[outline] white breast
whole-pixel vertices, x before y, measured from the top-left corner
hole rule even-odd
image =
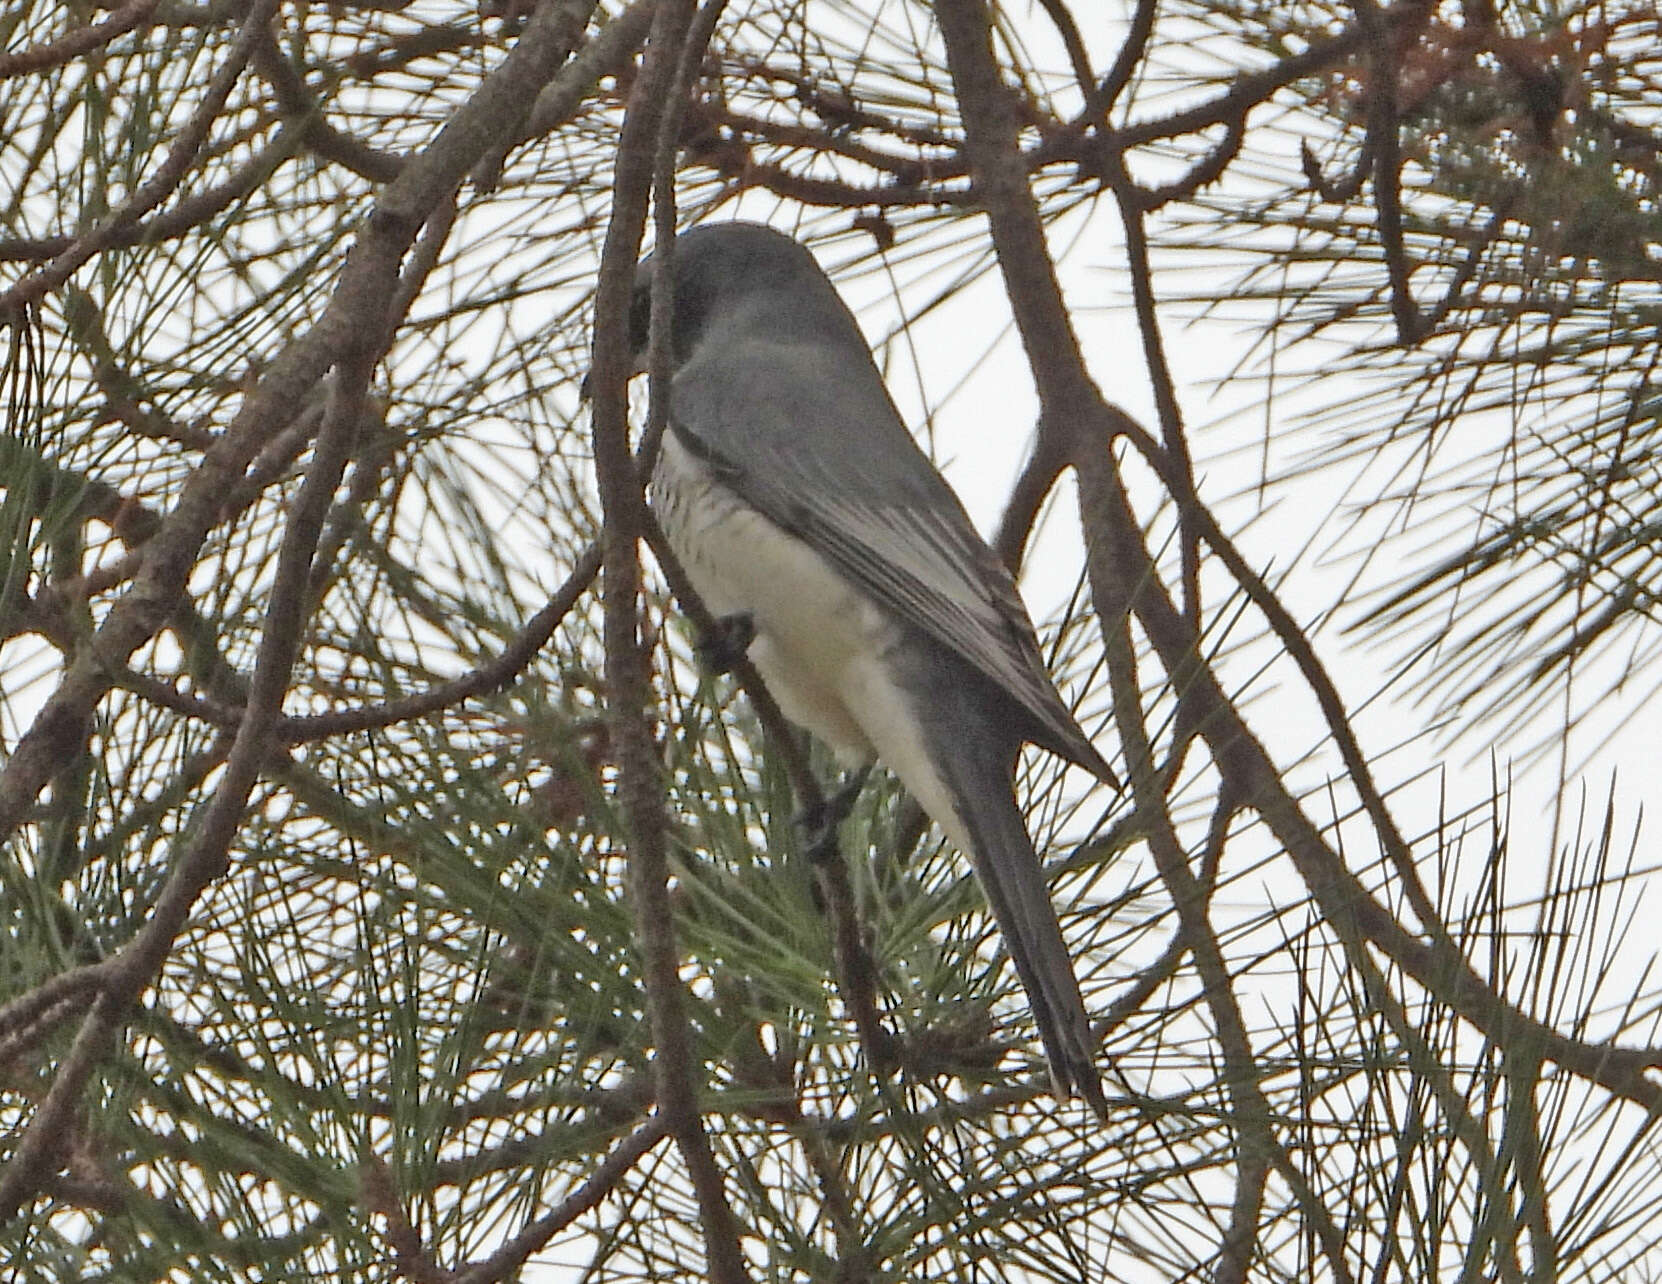
[[[758,636],[748,652],[785,714],[830,745],[848,765],[869,761],[876,751],[858,713],[869,697],[870,664],[896,642],[900,632],[882,611],[810,547],[740,500],[670,433],[665,438],[653,481],[653,504],[666,535],[705,604],[717,617],[740,611],[752,614]]]
[[[758,633],[748,653],[785,715],[831,747],[848,767],[881,758],[961,850],[970,851],[969,836],[952,794],[936,769],[920,724],[931,714],[895,683],[889,657],[896,648],[910,644],[896,621],[805,543],[744,503],[671,435],[666,435],[653,478],[653,506],[665,533],[699,595],[715,616],[750,611]]]

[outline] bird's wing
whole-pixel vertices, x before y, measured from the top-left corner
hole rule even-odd
[[[907,432],[863,347],[860,368],[821,348],[750,340],[725,346],[685,365],[672,386],[671,428],[743,500],[820,553],[874,600],[960,655],[1034,718],[1034,739],[1111,783],[1115,777],[1056,692],[1046,671],[1032,625],[1006,568],[978,535],[959,501]]]

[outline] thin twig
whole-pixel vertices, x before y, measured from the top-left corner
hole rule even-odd
[[[475,190],[484,194],[494,190],[508,157],[519,147],[566,124],[586,102],[600,77],[617,72],[635,53],[650,28],[659,0],[638,0],[612,18],[573,57],[564,74],[540,91],[522,128],[480,160],[470,175]]]
[[[1107,126],[1114,108],[1138,67],[1142,66],[1147,44],[1153,30],[1159,0],[1138,0],[1123,42],[1113,64],[1088,99],[1081,119],[1092,124]]]
[[[1145,210],[1122,167],[1109,178],[1119,206],[1125,238],[1127,260],[1146,369],[1152,385],[1163,443],[1170,466],[1183,477],[1185,492],[1193,493],[1193,464],[1173,376],[1167,359],[1159,319],[1148,245]],[[1189,505],[1179,505],[1180,549],[1184,613],[1197,635],[1201,630],[1201,616],[1199,539]]]
[[[1013,576],[1018,576],[1028,543],[1042,507],[1068,465],[1067,454],[1060,448],[1063,434],[1041,430],[1036,437],[1034,450],[1010,491],[992,545],[993,550]]]
[[[144,390],[139,380],[118,361],[97,303],[89,293],[70,285],[64,292],[62,303],[67,330],[71,338],[86,351],[91,360],[93,381],[106,398],[106,413],[123,423],[137,435],[153,439],[172,441],[191,450],[204,451],[212,445],[214,435],[199,426],[180,424],[154,407],[142,407],[137,403]]]
[[[1412,345],[1424,335],[1424,323],[1412,294],[1411,269],[1404,240],[1401,197],[1402,160],[1396,89],[1399,73],[1395,42],[1386,28],[1384,16],[1374,0],[1352,0],[1361,28],[1368,36],[1370,70],[1367,127],[1367,149],[1373,158],[1374,193],[1380,241],[1391,292],[1391,307],[1400,344]]]
[[[201,102],[184,123],[164,159],[153,174],[102,222],[79,237],[47,266],[27,276],[0,295],[0,316],[8,313],[15,307],[29,304],[62,284],[92,257],[115,244],[118,236],[171,194],[183,180],[241,76],[253,48],[277,9],[277,0],[255,0],[224,61],[204,89]]]
[[[102,989],[111,971],[108,959],[59,973],[0,1007],[0,1062],[37,1042],[57,1023],[75,1011],[84,1010],[84,999]]]
[[[317,101],[301,76],[287,60],[269,31],[265,31],[252,50],[252,59],[256,68],[271,87],[279,108],[285,117],[297,124],[308,148],[319,157],[332,162],[372,182],[385,183],[396,177],[405,163],[402,156],[378,150],[329,123],[323,115],[323,105]]]
[[[643,1124],[608,1154],[586,1181],[550,1212],[528,1226],[490,1257],[457,1273],[456,1284],[492,1284],[513,1277],[529,1258],[579,1217],[596,1207],[639,1160],[669,1133],[668,1121],[661,1116]]]
[[[102,21],[72,31],[50,42],[0,54],[0,80],[42,71],[71,62],[147,22],[160,0],[133,0],[128,5],[116,10]]]
[[[559,589],[496,656],[461,675],[424,691],[389,701],[320,714],[283,716],[274,723],[271,734],[280,742],[293,745],[395,725],[447,709],[508,684],[526,668],[592,584],[601,564],[600,545],[587,547]],[[164,708],[217,725],[234,726],[242,720],[242,709],[188,694],[159,679],[127,670],[120,677],[121,684]]]
[[[248,159],[224,181],[180,199],[174,206],[150,219],[125,224],[111,231],[106,249],[141,243],[152,244],[182,237],[252,193],[271,177],[279,165],[303,150],[303,126],[290,121],[280,129],[269,145]],[[77,244],[74,236],[60,235],[36,238],[0,238],[0,261],[38,262],[56,257]]]
[[[387,1165],[377,1154],[366,1150],[360,1157],[358,1166],[360,1197],[368,1212],[381,1215],[387,1220],[386,1240],[393,1250],[393,1266],[399,1276],[416,1284],[453,1284],[455,1275],[439,1266],[428,1251],[418,1231],[409,1221]]]

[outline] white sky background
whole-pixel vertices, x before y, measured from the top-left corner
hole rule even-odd
[[[1257,492],[1268,430],[1271,471],[1316,440],[1306,432],[1289,444],[1278,436],[1308,397],[1264,402],[1263,383],[1231,376],[1262,332],[1241,318],[1195,320],[1174,303],[1161,314],[1166,352],[1177,382],[1201,491],[1256,570],[1267,572],[1293,617],[1313,630],[1316,650],[1345,700],[1356,733],[1405,836],[1421,850],[1442,812],[1469,835],[1459,847],[1456,905],[1465,904],[1483,878],[1494,771],[1513,780],[1506,827],[1513,837],[1503,896],[1511,905],[1529,901],[1546,884],[1550,852],[1596,839],[1611,781],[1617,783],[1615,862],[1619,869],[1646,804],[1662,803],[1662,730],[1618,697],[1569,734],[1565,757],[1534,751],[1563,730],[1545,715],[1505,742],[1485,724],[1452,734],[1428,726],[1428,713],[1402,684],[1388,684],[1388,656],[1344,631],[1358,609],[1334,610],[1352,589],[1355,558],[1326,553],[1345,514],[1333,512],[1349,473],[1323,473]],[[1030,447],[1038,401],[996,269],[883,348],[903,318],[882,270],[874,271],[870,236],[857,232],[818,247],[818,256],[859,316],[907,422],[933,453],[982,532],[990,535]],[[1064,219],[1052,232],[1052,249],[1064,259],[1064,283],[1093,375],[1108,396],[1158,435],[1158,424],[1130,295],[1119,225],[1111,201],[1092,214]],[[1255,684],[1247,718],[1274,758],[1307,796],[1344,774],[1316,704],[1290,662],[1282,660],[1274,673]],[[1081,562],[1071,480],[1065,480],[1026,561],[1022,589],[1042,630],[1071,594]],[[1631,993],[1655,955],[1655,937],[1631,931],[1606,980],[1605,1002]],[[1297,896],[1300,888],[1283,861],[1268,887],[1257,874],[1230,889],[1230,896]],[[761,194],[722,209],[716,218],[745,217],[791,227],[774,214],[774,198]],[[1579,681],[1612,685],[1616,677],[1608,662],[1586,666]],[[1241,656],[1224,663],[1225,684],[1246,679],[1252,667]],[[1325,400],[1342,401],[1349,394],[1328,382],[1315,391]],[[1306,801],[1318,825],[1330,819],[1320,796]],[[1610,1027],[1608,1014],[1590,1023],[1593,1037]],[[1562,760],[1571,765],[1567,788],[1557,788]],[[928,300],[929,290],[911,290],[908,305]],[[1641,841],[1636,864],[1654,863]],[[1243,634],[1260,626],[1253,615],[1238,627]],[[1632,896],[1618,910],[1624,918],[1636,908]],[[1359,863],[1376,858],[1370,849],[1354,852]],[[1151,872],[1126,872],[1126,883]]]
[[[1199,487],[1259,572],[1269,572],[1296,620],[1315,628],[1317,651],[1343,696],[1383,786],[1395,785],[1436,764],[1444,768],[1451,812],[1489,797],[1492,751],[1499,772],[1515,771],[1516,857],[1536,849],[1544,860],[1553,816],[1560,756],[1532,751],[1562,728],[1546,716],[1504,742],[1486,724],[1453,735],[1433,729],[1410,691],[1387,688],[1389,655],[1367,648],[1343,627],[1359,613],[1354,605],[1333,615],[1351,583],[1354,556],[1325,553],[1334,537],[1331,520],[1340,488],[1333,474],[1282,482],[1261,496],[1257,489],[1266,423],[1277,454],[1276,430],[1297,406],[1264,408],[1261,382],[1229,378],[1259,335],[1237,320],[1185,318],[1180,307],[1167,305],[1162,316],[1164,338],[1194,450]],[[1038,404],[999,278],[993,271],[944,308],[913,325],[894,350],[914,349],[918,367],[890,366],[888,383],[910,426],[919,434],[929,405],[937,460],[984,534],[992,531],[1030,446]],[[1093,375],[1106,394],[1156,434],[1158,427],[1125,269],[1117,217],[1107,205],[1053,239],[1053,249],[1065,253],[1064,283]],[[1662,803],[1662,771],[1650,769],[1662,752],[1662,727],[1618,698],[1568,736],[1571,813],[1582,784],[1600,798],[1617,777],[1620,818],[1632,823],[1645,803]],[[1040,621],[1064,604],[1079,569],[1078,532],[1067,482],[1024,566],[1023,593]],[[1293,674],[1279,688],[1298,699],[1257,702],[1250,720],[1279,762],[1288,763],[1328,739],[1325,725]],[[823,247],[819,255],[860,315],[869,339],[880,344],[896,312],[875,274],[850,281]],[[1419,806],[1435,806],[1436,781],[1394,799],[1399,817],[1412,833]],[[1590,665],[1578,677],[1587,684],[1614,684],[1612,666]],[[761,204],[738,213],[764,219]],[[1303,451],[1312,440],[1306,433],[1290,449]],[[1341,400],[1329,383],[1320,395]]]
[[[1267,428],[1272,451],[1306,449],[1314,438],[1289,436],[1299,397],[1262,408],[1263,384],[1229,377],[1261,332],[1241,317],[1190,321],[1175,302],[1163,309],[1164,335],[1193,449],[1200,489],[1256,569],[1273,568],[1275,586],[1294,617],[1305,624],[1327,617],[1350,583],[1351,565],[1322,555],[1339,484],[1333,473],[1278,485],[1262,514],[1254,491]],[[1030,443],[1038,406],[998,275],[995,270],[938,312],[919,321],[890,352],[889,387],[914,431],[931,408],[934,454],[983,533],[991,532]],[[1507,741],[1491,743],[1492,729],[1481,725],[1444,740],[1427,729],[1427,713],[1404,692],[1385,692],[1385,659],[1342,631],[1354,609],[1315,629],[1315,646],[1351,711],[1358,735],[1384,789],[1418,776],[1418,783],[1390,796],[1394,812],[1410,839],[1428,831],[1436,822],[1439,788],[1445,785],[1450,815],[1481,804],[1491,794],[1491,751],[1502,777],[1556,729],[1546,718]],[[1617,851],[1623,850],[1642,812],[1662,802],[1662,708],[1634,718],[1631,702],[1618,697],[1602,706],[1569,736],[1565,758],[1573,774],[1560,791],[1558,757],[1538,759],[1512,781],[1513,872],[1544,874],[1552,847],[1573,841],[1583,789],[1592,828],[1613,778],[1617,781]],[[1053,232],[1052,249],[1064,258],[1064,281],[1094,377],[1104,392],[1152,431],[1158,430],[1112,201],[1104,200],[1091,217],[1069,216]],[[1080,562],[1078,527],[1070,511],[1071,483],[1064,483],[1061,502],[1028,555],[1022,589],[1041,627],[1071,592]],[[1328,739],[1313,702],[1289,664],[1278,673],[1280,699],[1257,698],[1248,719],[1279,764],[1297,762]],[[881,274],[871,272],[870,236],[856,233],[819,254],[875,342],[901,319]],[[1116,19],[1086,32],[1097,64],[1110,60],[1124,25]],[[1328,749],[1300,769],[1296,782],[1307,790],[1321,785],[1326,768],[1339,775],[1336,756]],[[1634,981],[1655,950],[1655,939],[1639,932],[1621,958]],[[761,195],[724,209],[720,216],[774,220],[774,198]],[[1596,689],[1616,684],[1613,661],[1588,666],[1577,679]],[[1039,62],[1064,65],[1041,47],[1051,28],[1037,17],[1030,24]],[[1185,289],[1181,276],[1162,275],[1157,258],[1156,291]],[[912,230],[901,215],[896,220],[903,252]],[[1196,262],[1200,270],[1230,273],[1210,258]],[[1473,841],[1466,851],[1480,859],[1486,846]],[[1641,832],[1640,866],[1649,846]],[[1329,384],[1321,395],[1341,401]],[[915,367],[904,354],[915,344]],[[855,273],[838,269],[857,259]]]
[[[1431,703],[1417,703],[1409,684],[1387,680],[1397,653],[1346,631],[1361,614],[1354,582],[1373,518],[1346,537],[1347,502],[1364,466],[1346,464],[1258,491],[1265,466],[1273,476],[1320,441],[1297,420],[1313,403],[1340,404],[1366,390],[1334,388],[1342,373],[1300,390],[1296,376],[1322,356],[1316,344],[1287,352],[1275,395],[1267,401],[1261,345],[1269,308],[1242,306],[1232,316],[1204,318],[1180,300],[1198,271],[1212,288],[1243,270],[1212,252],[1181,260],[1155,249],[1155,277],[1166,355],[1176,381],[1201,493],[1313,640],[1406,837],[1413,839],[1435,827],[1440,805],[1450,817],[1486,803],[1496,778],[1511,779],[1511,893],[1523,897],[1529,871],[1544,877],[1550,854],[1595,834],[1614,781],[1617,853],[1625,853],[1644,814],[1662,803],[1662,719],[1623,693],[1604,701],[1567,731],[1558,706],[1507,733],[1494,724],[1434,726]],[[993,270],[963,294],[915,323],[880,357],[901,412],[935,456],[984,534],[992,530],[1031,441],[1038,403],[998,274]],[[1091,213],[1069,215],[1050,228],[1075,324],[1098,386],[1157,436],[1159,431],[1113,201],[1105,197]],[[1320,749],[1294,778],[1306,790],[1342,774],[1319,712],[1300,677],[1286,664],[1248,709],[1249,723],[1284,767]],[[1028,553],[1022,589],[1040,624],[1065,602],[1079,569],[1078,528],[1071,511],[1072,483],[1064,483],[1043,534]],[[863,232],[818,251],[875,344],[903,321]],[[1520,429],[1551,431],[1550,402],[1518,408],[1516,424],[1468,414],[1458,428],[1466,449]],[[1607,656],[1577,665],[1575,681],[1588,691],[1616,689],[1623,676],[1619,658]],[[1020,33],[1039,65],[1067,65],[1050,41],[1051,25],[1035,9]],[[1202,78],[1217,68],[1199,41],[1184,54],[1194,59],[1194,88],[1157,101],[1166,110],[1210,94]],[[1123,27],[1118,20],[1084,28],[1096,65],[1110,62]],[[762,193],[724,208],[718,216],[779,222],[775,198]],[[1285,152],[1279,168],[1297,174],[1297,139],[1258,132],[1251,143]],[[1655,949],[1642,935],[1624,953],[1635,981]],[[1412,566],[1425,568],[1460,545],[1427,546]],[[1377,588],[1408,566],[1370,568],[1363,582]],[[1653,864],[1641,831],[1637,865]],[[1408,540],[1384,549],[1391,559],[1419,541]],[[899,217],[900,257],[912,229]],[[906,305],[927,302],[929,291],[912,290]],[[1481,860],[1487,842],[1472,842],[1468,858]],[[1139,93],[1138,117],[1157,110]],[[1271,118],[1274,107],[1259,109],[1251,124]],[[1374,495],[1363,482],[1354,498]]]

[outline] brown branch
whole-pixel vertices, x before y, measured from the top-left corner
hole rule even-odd
[[[1172,371],[1168,363],[1159,322],[1147,236],[1144,209],[1122,167],[1110,180],[1120,209],[1125,238],[1128,265],[1145,364],[1152,386],[1166,455],[1170,467],[1180,475],[1185,493],[1193,493],[1193,466]],[[1179,505],[1180,549],[1185,615],[1193,629],[1199,634],[1202,609],[1200,590],[1199,539],[1188,505]]]
[[[836,841],[839,816],[831,813],[800,742],[752,662],[741,653],[729,667],[762,725],[770,751],[783,765],[803,822],[819,831],[809,849],[813,877],[831,928],[832,951],[839,988],[871,1066],[881,1074],[894,1065],[898,1043],[882,1024],[877,995],[877,969],[866,947],[848,869]],[[655,189],[655,253],[649,333],[648,366],[651,384],[649,422],[636,460],[642,478],[650,474],[668,425],[671,358],[674,236],[676,223],[674,196],[676,140],[685,132],[677,119],[666,118],[660,132]],[[642,510],[642,530],[679,605],[701,638],[716,637],[718,626],[685,573],[652,513]],[[724,0],[707,0],[694,25],[670,101],[684,102],[698,65],[694,57],[705,48]]]
[[[721,159],[729,149],[749,148],[754,141],[780,148],[810,150],[822,155],[838,156],[892,177],[896,189],[920,189],[925,185],[951,176],[949,170],[938,174],[933,160],[895,153],[858,141],[855,136],[831,132],[816,126],[764,119],[737,112],[718,100],[706,100],[689,109],[685,140],[690,153]]]
[[[1098,145],[1120,150],[1201,132],[1239,117],[1267,101],[1277,90],[1318,72],[1364,49],[1368,38],[1360,24],[1354,24],[1328,37],[1314,41],[1304,50],[1264,68],[1239,74],[1221,94],[1197,105],[1150,120],[1130,123],[1105,135]],[[1413,19],[1392,16],[1387,26]]]
[[[303,127],[292,122],[283,126],[268,147],[248,160],[225,181],[180,200],[175,206],[147,221],[126,224],[111,230],[106,248],[116,248],[141,243],[151,244],[184,236],[256,190],[282,162],[297,153],[303,145]],[[64,235],[40,238],[0,238],[0,262],[37,262],[51,259],[66,252],[77,243],[74,236]]]
[[[438,23],[388,35],[381,42],[347,55],[340,65],[354,78],[371,82],[384,72],[401,70],[419,59],[480,48],[492,43],[481,23],[475,21],[464,24]]]
[[[54,976],[0,1007],[0,1064],[39,1042],[55,1026],[74,1012],[83,1012],[88,999],[102,990],[111,971],[110,960],[80,966]]]
[[[1359,26],[1369,38],[1370,66],[1367,124],[1367,151],[1372,155],[1377,224],[1391,292],[1391,306],[1400,344],[1411,345],[1424,336],[1424,323],[1413,297],[1410,266],[1404,240],[1401,195],[1402,159],[1396,88],[1399,73],[1395,44],[1386,29],[1383,15],[1374,0],[1353,0]]]
[[[477,192],[493,192],[509,156],[518,148],[568,122],[584,104],[600,77],[618,72],[636,52],[649,30],[659,0],[638,0],[609,21],[575,54],[567,75],[563,75],[540,91],[522,128],[479,161],[470,177]]]
[[[759,58],[723,51],[723,58],[751,75],[791,86],[802,105],[833,127],[875,131],[914,145],[956,152],[961,141],[953,135],[901,117],[884,115],[854,101],[840,87],[835,91],[826,90],[824,75],[817,76],[800,68],[769,63]],[[711,74],[720,75],[720,62],[710,65]]]
[[[1069,65],[1079,90],[1086,103],[1090,103],[1096,92],[1096,79],[1083,38],[1071,12],[1064,0],[1038,0],[1039,5],[1056,29],[1068,57]]]
[[[832,208],[866,207],[889,208],[899,207],[952,208],[972,205],[972,194],[964,187],[946,188],[943,178],[950,177],[950,167],[943,168],[940,180],[931,166],[931,180],[926,182],[864,185],[796,173],[781,164],[756,161],[745,143],[738,140],[692,140],[687,147],[688,159],[705,165],[733,181],[741,189],[760,188],[807,205]]]
[[[1153,30],[1159,0],[1138,0],[1123,42],[1113,64],[1089,98],[1081,120],[1091,124],[1107,126],[1114,107],[1138,67],[1142,66],[1147,44]]]
[[[1549,1265],[1560,1262],[1558,1238],[1552,1226],[1547,1194],[1551,1186],[1543,1141],[1543,1129],[1536,1098],[1543,1077],[1541,1060],[1535,1049],[1527,1046],[1503,1049],[1508,1082],[1508,1103],[1503,1152],[1516,1176],[1520,1207],[1518,1221],[1529,1228],[1531,1255],[1536,1275]],[[1516,1258],[1516,1234],[1513,1230],[1513,1250]],[[1498,1193],[1505,1186],[1498,1182],[1494,1185]]]
[[[1018,576],[1027,545],[1044,503],[1060,479],[1068,464],[1066,453],[1060,448],[1063,434],[1041,430],[1036,437],[1034,450],[1012,488],[992,543],[994,551],[1012,574]]]
[[[147,22],[159,0],[133,0],[128,5],[116,10],[103,21],[76,29],[53,41],[8,53],[0,52],[0,80],[41,71],[65,64],[90,52]]]
[[[990,17],[980,0],[952,0],[939,4],[936,15],[947,47],[947,58],[966,129],[966,153],[975,176],[974,201],[982,211],[1022,209],[1021,219],[990,218],[991,239],[1046,417],[1089,396],[1080,344],[1063,301],[1060,283],[1048,254],[1029,184],[1027,164],[1019,153],[1005,150],[1019,130],[1012,92],[1000,75],[988,41]]]
[[[453,1284],[455,1275],[439,1266],[432,1258],[419,1234],[406,1215],[388,1167],[380,1157],[367,1149],[360,1157],[358,1166],[360,1199],[370,1213],[378,1213],[388,1221],[385,1237],[393,1252],[393,1267],[399,1276],[419,1284]]]
[[[283,744],[297,744],[391,726],[435,713],[506,685],[527,667],[593,582],[602,561],[598,543],[584,551],[560,588],[497,655],[466,673],[427,690],[382,703],[311,715],[287,715],[274,722],[271,733]],[[244,716],[241,708],[188,694],[159,679],[127,669],[120,676],[120,684],[165,708],[219,726],[236,726]]]
[[[282,113],[296,124],[307,147],[320,157],[335,163],[372,182],[385,183],[396,177],[405,163],[403,157],[378,150],[330,124],[323,116],[323,108],[298,72],[284,56],[271,32],[264,31],[251,52],[254,65],[270,86]]]
[[[1300,146],[1301,170],[1312,188],[1326,203],[1345,204],[1358,195],[1374,165],[1371,141],[1365,136],[1359,149],[1355,166],[1341,179],[1330,179],[1323,170],[1320,161],[1308,140],[1302,140]]]
[[[1134,205],[1143,211],[1152,211],[1172,202],[1190,199],[1202,188],[1219,179],[1239,154],[1245,140],[1246,112],[1224,121],[1225,137],[1202,159],[1194,163],[1186,174],[1168,183],[1152,189],[1138,189]]]
[[[603,511],[603,630],[609,712],[619,772],[618,789],[629,847],[629,877],[655,1055],[658,1106],[681,1154],[698,1205],[708,1276],[718,1284],[741,1284],[748,1276],[735,1217],[700,1114],[698,1064],[687,1019],[668,877],[662,768],[647,716],[651,692],[648,653],[640,635],[639,604],[641,571],[637,548],[643,531],[644,492],[628,438],[625,386],[630,370],[628,313],[666,111],[679,106],[669,101],[693,15],[691,0],[659,0],[642,71],[632,88],[617,149],[612,211],[604,243],[595,298],[595,339],[590,377],[593,400],[593,452]]]
[[[149,439],[173,441],[189,449],[204,451],[213,443],[213,435],[201,427],[179,424],[158,410],[139,406],[138,398],[144,394],[140,381],[117,360],[96,301],[86,292],[71,285],[64,292],[62,303],[67,330],[71,338],[86,351],[91,360],[93,381],[106,400],[105,414],[122,422],[135,434]]]

